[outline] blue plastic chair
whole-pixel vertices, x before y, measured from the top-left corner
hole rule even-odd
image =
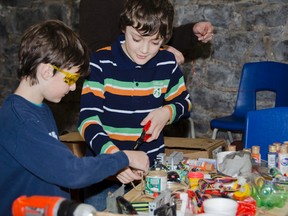
[[[246,125],[244,145],[246,148],[250,148],[254,145],[260,146],[261,159],[267,160],[267,154],[269,150],[269,146],[275,142],[279,142],[283,143],[284,141],[288,141],[288,107],[277,107],[275,108],[270,108],[261,110],[253,111],[248,112],[247,116]]]
[[[264,91],[270,91],[275,93],[275,102],[274,106],[279,107],[288,106],[288,64],[277,62],[265,61],[263,62],[247,63],[243,65],[241,78],[238,93],[236,104],[233,113],[229,116],[222,117],[211,120],[210,124],[212,131],[213,129],[212,139],[216,139],[217,133],[220,130],[229,132],[228,133],[230,143],[234,141],[233,140],[231,132],[242,133],[244,136],[246,116],[248,111],[256,110],[257,92]]]

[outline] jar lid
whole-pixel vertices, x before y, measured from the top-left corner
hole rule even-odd
[[[201,172],[189,172],[187,176],[189,177],[187,178],[204,178],[204,174]]]
[[[288,152],[287,147],[286,145],[282,145],[280,148],[280,153],[287,153]]]
[[[269,152],[277,152],[276,146],[274,145],[269,145]]]
[[[252,154],[259,154],[260,152],[260,146],[252,146]]]

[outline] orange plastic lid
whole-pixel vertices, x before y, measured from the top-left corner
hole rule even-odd
[[[187,178],[204,178],[204,174],[201,172],[189,172],[187,176],[189,177]]]

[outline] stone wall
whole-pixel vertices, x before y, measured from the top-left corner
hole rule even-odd
[[[210,120],[217,117],[230,114],[233,110],[237,94],[242,65],[246,62],[257,61],[276,61],[288,63],[288,0],[207,0],[203,1],[197,0],[173,0],[176,12],[175,25],[202,20],[209,20],[215,27],[215,36],[211,44],[211,54],[187,63],[182,66],[188,88],[191,94],[193,102],[192,116],[194,120],[197,137],[211,137]],[[0,0],[0,77],[0,105],[5,96],[13,91],[17,85],[16,75],[18,46],[23,32],[28,26],[46,19],[58,19],[62,20],[77,32],[78,28],[78,10],[79,0]],[[55,115],[60,132],[74,130],[79,106],[79,91],[70,94],[57,105],[50,104]],[[274,97],[268,94],[263,94],[258,106],[265,107],[271,106]],[[225,133],[220,133],[219,137],[226,137]]]

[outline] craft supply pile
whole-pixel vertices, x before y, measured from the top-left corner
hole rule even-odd
[[[275,208],[283,208],[288,200],[288,145],[276,143],[269,148],[272,151],[268,153],[268,162],[261,160],[261,156],[259,153],[259,146],[253,146],[252,149],[244,149],[240,151],[236,151],[232,149],[218,153],[215,159],[200,158],[196,159],[185,158],[182,152],[174,152],[168,156],[164,154],[159,154],[147,177],[133,189],[139,191],[138,195],[129,202],[134,210],[140,214],[147,215],[193,215],[213,213],[213,215],[244,215],[251,216],[256,215],[256,211],[260,209],[267,210]]]

